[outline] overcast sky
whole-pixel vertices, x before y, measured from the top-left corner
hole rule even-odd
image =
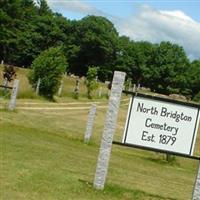
[[[47,0],[48,4],[53,11],[61,13],[68,19],[80,19],[88,15],[94,15],[107,17],[114,24],[120,35],[125,35],[136,41],[144,40],[159,44],[160,41],[170,41],[183,46],[189,58],[193,60],[200,58],[200,0],[193,1],[191,0],[186,1],[182,0],[159,0],[148,0],[144,1],[140,0],[120,0],[92,0],[88,1],[82,0]]]

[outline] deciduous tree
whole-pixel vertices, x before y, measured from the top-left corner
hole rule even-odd
[[[36,88],[37,82],[40,77],[41,82],[39,90],[41,95],[49,99],[53,99],[53,96],[57,91],[59,87],[62,76],[62,75],[66,70],[67,65],[67,61],[65,57],[61,48],[61,47],[53,47],[43,52],[34,60],[32,65],[31,68],[32,68],[31,72],[29,76],[29,80],[33,87],[34,88]]]

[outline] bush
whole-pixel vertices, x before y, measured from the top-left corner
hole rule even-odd
[[[96,79],[97,77],[97,72],[98,68],[94,67],[89,67],[88,70],[86,77],[85,83],[87,88],[87,95],[90,100],[92,97],[92,92],[98,88],[98,83]]]
[[[62,75],[65,71],[67,67],[67,61],[62,51],[61,47],[52,47],[45,51],[40,54],[33,62],[31,66],[32,69],[29,75],[29,80],[33,88],[36,88],[38,79],[40,78],[41,82],[40,83],[39,94],[49,99],[53,99],[53,96],[57,91],[59,87],[62,76]]]
[[[199,103],[200,103],[200,90],[195,96],[193,100]]]
[[[3,79],[7,79],[8,82],[11,82],[16,76],[16,72],[14,67],[9,65],[5,65],[3,71]]]

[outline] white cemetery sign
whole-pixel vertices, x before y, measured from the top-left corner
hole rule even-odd
[[[199,120],[199,105],[190,104],[180,104],[176,102],[168,100],[162,100],[162,99],[143,96],[136,96],[132,98],[129,107],[125,129],[122,143],[144,147],[182,154],[189,155],[193,155],[194,146],[198,128]]]

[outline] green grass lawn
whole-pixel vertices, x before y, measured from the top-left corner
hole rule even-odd
[[[94,132],[90,145],[83,144],[83,137],[87,118],[88,110],[43,111],[43,110],[30,111],[26,110],[18,110],[14,112],[10,112],[3,110],[0,111],[0,121],[1,173],[1,192],[0,196],[2,200],[25,199],[53,199],[112,199],[176,199],[185,200],[191,198],[198,162],[182,158],[176,158],[175,164],[168,164],[163,157],[165,155],[155,153],[117,146],[113,146],[106,186],[104,191],[98,191],[93,189],[92,184],[94,176],[106,109],[98,109],[94,128]],[[123,129],[123,123],[126,114],[126,110],[123,105],[120,112],[118,125],[115,140],[121,140]]]
[[[29,70],[18,70],[17,75],[20,80],[20,89],[17,104],[17,109],[13,112],[9,112],[4,109],[0,109],[0,199],[5,200],[79,200],[107,199],[112,200],[116,199],[131,200],[152,200],[169,199],[186,200],[191,199],[192,192],[198,165],[198,161],[177,157],[175,162],[169,164],[165,160],[165,155],[141,150],[113,145],[108,174],[106,182],[105,190],[101,191],[93,189],[92,185],[94,177],[101,138],[105,118],[107,99],[94,99],[89,102],[85,96],[86,89],[82,81],[81,90],[81,98],[78,100],[73,99],[70,94],[73,90],[75,82],[74,78],[64,78],[65,83],[63,97],[56,97],[56,103],[50,103],[43,99],[35,96],[34,92],[28,83],[27,74]],[[93,134],[89,145],[83,144],[83,138],[86,127],[88,111],[91,103],[98,101],[97,113],[95,121]],[[127,101],[122,101],[120,109],[116,133],[113,140],[121,141],[124,127],[127,110]],[[70,107],[87,107],[83,109],[65,110],[26,110],[20,109],[20,106],[44,107],[61,107],[64,105],[59,103],[72,103]],[[195,155],[200,155],[200,131],[199,129],[195,151]],[[6,107],[8,100],[0,100],[0,106]],[[104,91],[106,94],[106,88],[104,85]],[[129,98],[124,95],[123,99]],[[0,74],[2,70],[0,67]]]

